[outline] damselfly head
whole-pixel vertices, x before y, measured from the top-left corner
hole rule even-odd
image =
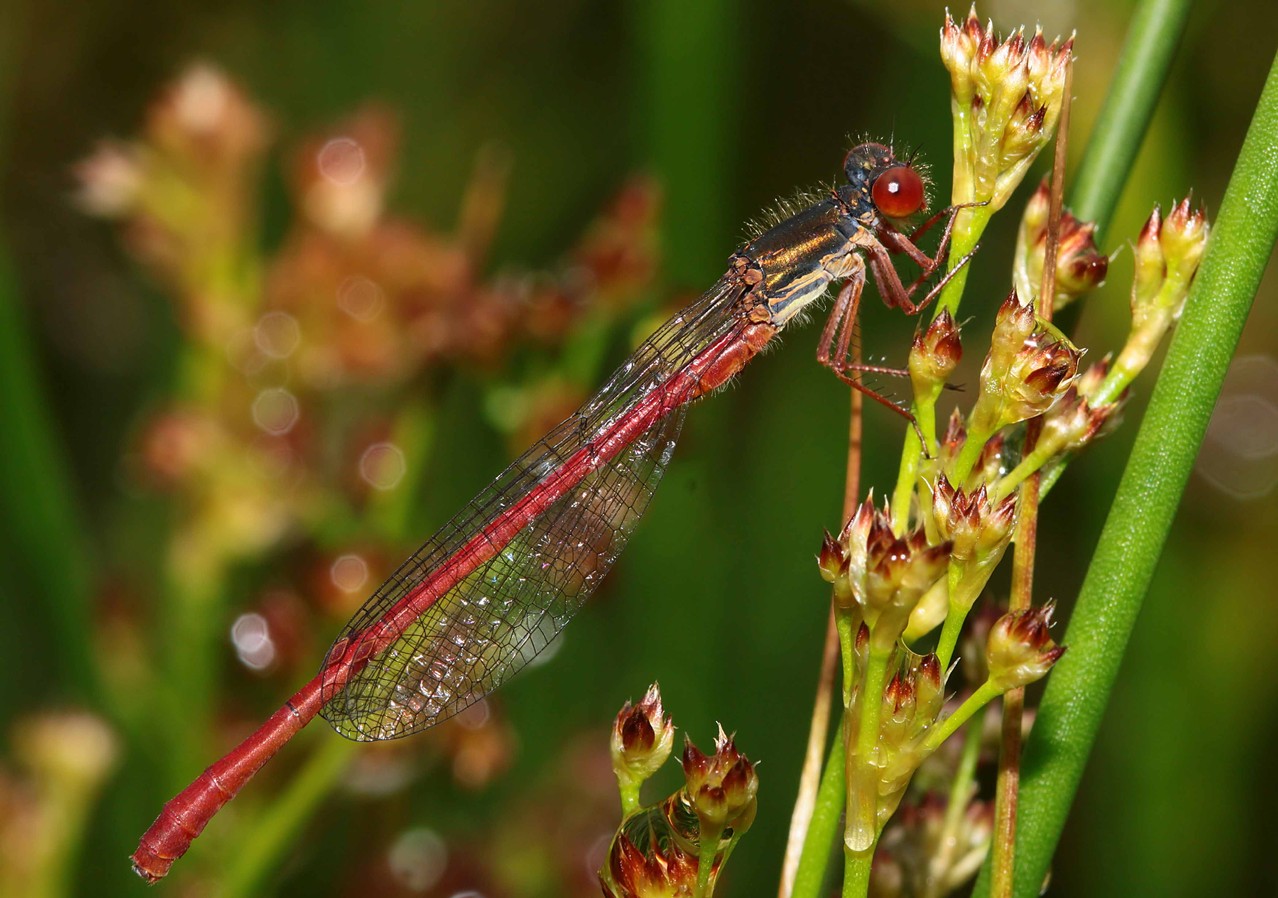
[[[891,147],[876,142],[866,142],[853,147],[845,157],[844,170],[852,188],[860,194],[860,200],[869,202],[879,214],[892,219],[906,218],[924,210],[927,204],[926,182],[922,173],[908,160],[900,160],[895,156]]]

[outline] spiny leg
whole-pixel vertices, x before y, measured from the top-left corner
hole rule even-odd
[[[819,363],[831,370],[842,382],[907,419],[922,441],[922,434],[914,415],[908,410],[865,384],[848,372],[868,371],[886,373],[906,373],[894,369],[861,365],[850,360],[851,343],[865,279],[864,269],[858,269],[848,276],[838,294],[833,308],[821,335],[817,355]]]
[[[974,256],[978,250],[974,249],[959,260],[918,303],[912,301],[911,296],[914,291],[931,272],[926,270],[907,290],[892,264],[888,251],[882,244],[867,243],[864,248],[869,257],[869,266],[881,295],[888,305],[900,308],[907,314],[914,315],[931,302],[945,286]]]

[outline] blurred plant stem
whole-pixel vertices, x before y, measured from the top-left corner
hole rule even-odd
[[[1048,683],[1026,751],[1017,842],[1016,896],[1037,896],[1047,871],[1114,683],[1126,644],[1168,533],[1231,358],[1278,233],[1278,158],[1271,149],[1278,144],[1278,62],[1275,58],[1224,198],[1211,241],[1171,343],[1064,639],[1072,648]],[[989,892],[988,863],[973,894],[983,896]]]
[[[355,756],[364,746],[324,731],[312,744],[309,756],[298,772],[290,777],[288,785],[254,816],[253,822],[240,833],[236,850],[229,853],[231,860],[226,867],[219,894],[223,898],[234,898],[261,894],[267,877],[277,868],[286,852],[298,842],[298,836],[317,808],[335,788]]]
[[[10,574],[30,588],[28,609],[44,609],[51,632],[39,640],[54,651],[70,695],[57,696],[91,702],[101,695],[93,663],[88,550],[80,527],[69,470],[46,405],[24,311],[14,288],[8,260],[0,246],[0,417],[0,455],[5,461],[0,467],[0,527]]]
[[[0,459],[0,532],[6,566],[15,580],[24,580],[32,601],[26,604],[29,609],[46,609],[53,647],[69,693],[58,697],[90,702],[101,697],[90,638],[90,564],[68,465],[48,410],[33,343],[7,251],[6,234],[0,233],[0,416]],[[27,9],[21,4],[10,4],[0,16],[0,162],[7,152],[9,113],[8,105],[16,72],[17,47],[25,35]]]
[[[1110,88],[1092,131],[1092,135],[1079,166],[1070,191],[1071,209],[1080,220],[1095,222],[1099,233],[1105,233],[1131,171],[1169,73],[1172,61],[1185,30],[1193,0],[1142,0],[1135,10]]]
[[[667,197],[667,212],[663,226],[664,274],[677,284],[700,284],[710,272],[707,265],[720,259],[724,245],[732,241],[729,199],[734,178],[729,162],[737,157],[729,144],[736,125],[739,54],[733,31],[743,19],[734,0],[708,0],[694,5],[672,0],[635,4],[636,31],[640,36],[645,115],[641,145],[644,157],[661,178]]]

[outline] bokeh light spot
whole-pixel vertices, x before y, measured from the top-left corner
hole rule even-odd
[[[379,284],[367,277],[354,275],[345,279],[338,287],[337,298],[339,308],[351,317],[360,321],[370,321],[379,315],[385,304],[385,294]]]
[[[316,163],[320,175],[327,180],[340,186],[348,186],[357,182],[365,171],[366,163],[363,147],[351,137],[338,137],[327,141],[317,154]]]
[[[300,407],[295,395],[283,388],[267,388],[258,393],[252,404],[252,416],[255,423],[259,428],[267,433],[278,435],[288,433],[296,424],[300,416]]]
[[[381,442],[369,446],[362,455],[359,464],[360,476],[375,489],[384,491],[393,489],[400,483],[406,472],[406,459],[401,449],[392,442]]]
[[[444,842],[435,832],[426,828],[413,828],[405,831],[396,838],[388,852],[388,863],[393,876],[401,885],[410,890],[421,892],[430,889],[440,881],[447,864],[447,850]]]
[[[275,660],[276,652],[267,621],[262,615],[255,613],[247,613],[239,616],[231,627],[231,639],[241,662],[251,669],[260,671],[269,668]]]
[[[1222,492],[1239,499],[1255,499],[1269,494],[1278,484],[1278,361],[1264,354],[1236,358],[1226,377],[1196,463],[1196,470],[1206,481]]]
[[[272,358],[281,359],[286,358],[296,350],[300,342],[300,328],[296,319],[290,314],[280,311],[271,311],[261,316],[254,329],[254,342],[262,353]]]
[[[362,556],[355,554],[346,554],[337,558],[330,567],[330,576],[333,583],[340,589],[346,592],[355,592],[365,587],[369,577],[369,571],[367,563]]]

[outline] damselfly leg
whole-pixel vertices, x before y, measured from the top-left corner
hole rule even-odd
[[[870,271],[882,298],[889,307],[896,307],[910,315],[918,314],[938,296],[945,286],[974,256],[976,249],[964,256],[916,303],[911,297],[945,261],[957,212],[970,203],[942,209],[908,237],[885,222],[864,245]],[[862,363],[853,359],[852,348],[861,295],[865,282],[865,264],[854,266],[845,277],[819,341],[817,355],[818,361],[833,372],[844,383],[906,418],[918,432],[917,422],[909,409],[865,384],[860,375],[869,373],[896,376],[909,376],[906,370]],[[943,218],[948,217],[935,256],[929,256],[915,244],[915,239]],[[909,256],[922,269],[918,278],[906,287],[891,262],[893,252]]]

